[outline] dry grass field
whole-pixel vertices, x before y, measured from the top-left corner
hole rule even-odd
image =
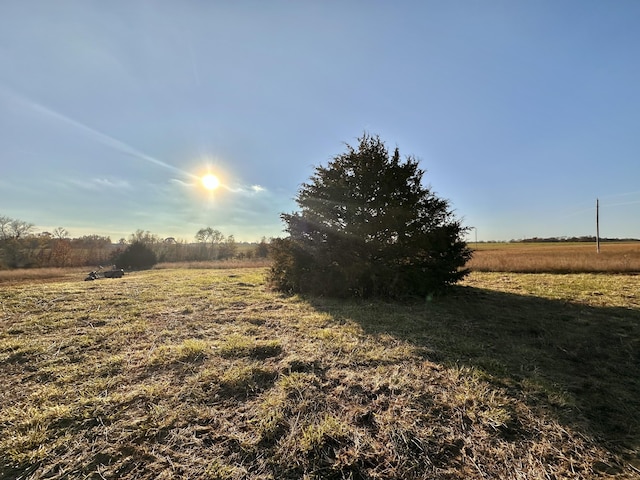
[[[83,279],[90,270],[87,268],[37,268],[32,269],[24,269],[0,270],[0,285],[7,284],[24,283],[46,281],[64,281],[62,280],[75,281],[78,279]]]
[[[264,267],[239,269],[165,268],[128,274],[124,278],[82,282],[82,275],[0,284],[0,478],[191,479],[475,479],[498,478],[539,479],[640,478],[640,276],[589,274],[524,274],[475,272],[448,296],[413,302],[350,301],[282,296],[265,288]]]
[[[621,273],[640,273],[640,242],[619,243],[615,242],[601,243],[600,253],[597,253],[595,244],[587,243],[559,243],[489,243],[469,244],[474,250],[474,256],[469,265],[474,271],[492,271],[534,273],[563,273],[592,272]]]

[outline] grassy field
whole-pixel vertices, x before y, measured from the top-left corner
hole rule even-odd
[[[471,243],[470,247],[474,249],[474,256],[469,265],[474,271],[493,271],[531,273],[576,273],[580,272],[633,273],[640,273],[640,242],[619,243],[615,242],[601,244],[600,253],[597,253],[595,244],[587,243],[546,243]]]
[[[640,478],[640,276],[589,274],[514,274],[475,272],[449,296],[411,303],[362,302],[282,296],[265,288],[263,268],[223,269],[165,268],[128,274],[124,278],[82,282],[82,275],[59,277],[57,281],[4,282],[0,288],[0,478],[191,479],[329,479]]]

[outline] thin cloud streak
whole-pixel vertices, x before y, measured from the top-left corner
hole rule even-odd
[[[608,207],[625,206],[629,205],[640,204],[640,200],[635,201],[625,202],[610,204],[600,204],[601,207]]]
[[[640,191],[632,191],[634,192],[629,192],[605,195],[598,197],[602,199],[605,198],[612,198],[624,196],[640,195]]]
[[[267,189],[258,185],[232,187],[222,184],[218,187],[232,193],[236,194],[240,194],[250,196],[267,192]]]
[[[139,151],[133,147],[109,135],[99,131],[87,125],[18,93],[10,90],[6,87],[0,85],[0,90],[7,96],[21,103],[36,112],[60,121],[77,129],[88,135],[104,145],[131,156],[173,171],[196,180],[197,176]]]
[[[85,180],[71,179],[66,182],[78,187],[87,190],[98,190],[108,188],[106,189],[119,190],[131,190],[132,186],[128,181],[120,179],[98,178],[93,178],[87,181]]]

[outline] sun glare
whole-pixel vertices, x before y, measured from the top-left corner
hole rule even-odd
[[[220,184],[219,180],[215,175],[211,174],[206,174],[201,178],[201,182],[204,187],[208,190],[215,190]]]

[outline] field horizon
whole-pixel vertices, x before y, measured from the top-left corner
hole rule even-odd
[[[640,273],[640,242],[630,242],[607,242],[601,244],[600,253],[597,252],[595,243],[579,242],[520,242],[508,243],[504,242],[468,243],[475,253],[467,266],[473,271],[494,272],[537,273]]]

